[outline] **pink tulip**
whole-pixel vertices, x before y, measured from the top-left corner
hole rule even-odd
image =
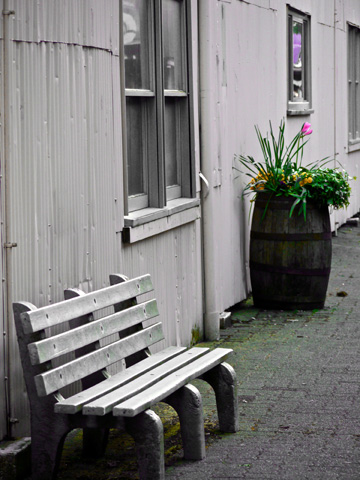
[[[303,135],[308,135],[312,133],[311,124],[307,122],[305,122],[301,131]]]

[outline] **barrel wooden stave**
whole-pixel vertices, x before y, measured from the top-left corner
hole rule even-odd
[[[268,194],[259,194],[255,204],[251,230],[250,253],[250,271],[254,303],[256,307],[279,309],[301,309],[306,310],[324,307],[331,266],[331,231],[329,215],[327,207],[318,208],[310,203],[307,204],[306,219],[295,210],[290,219],[288,215],[295,198],[287,197],[272,197]]]

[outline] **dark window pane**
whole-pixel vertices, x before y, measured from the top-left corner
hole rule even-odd
[[[178,185],[180,183],[178,167],[179,149],[179,141],[180,131],[179,118],[176,99],[170,98],[166,98],[165,105],[165,157],[166,179],[166,186]]]
[[[128,178],[128,191],[129,195],[137,195],[147,193],[146,171],[145,152],[147,141],[146,112],[146,103],[143,99],[135,97],[127,97],[126,102],[127,139]]]

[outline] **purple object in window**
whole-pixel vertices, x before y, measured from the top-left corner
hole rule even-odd
[[[301,35],[299,32],[298,34],[294,33],[293,36],[293,63],[294,65],[298,63],[301,51],[301,44],[302,42]]]

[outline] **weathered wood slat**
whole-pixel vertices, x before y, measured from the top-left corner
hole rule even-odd
[[[112,286],[89,294],[71,288],[65,292],[65,302],[38,309],[32,305],[24,303],[14,304],[14,315],[23,367],[32,413],[32,471],[36,478],[55,478],[65,435],[75,428],[83,428],[84,453],[92,456],[104,451],[109,428],[125,428],[134,439],[137,447],[141,479],[164,478],[163,431],[161,420],[148,408],[163,399],[175,409],[179,417],[184,445],[184,456],[188,459],[203,459],[205,450],[203,415],[201,395],[193,385],[185,385],[191,380],[200,376],[215,389],[220,430],[227,432],[237,431],[237,407],[236,378],[233,369],[223,362],[233,350],[219,348],[211,352],[206,348],[196,347],[188,350],[184,347],[169,347],[151,356],[149,347],[164,338],[161,321],[144,329],[143,322],[159,315],[155,298],[138,305],[136,296],[153,290],[149,274],[129,281],[124,276],[112,275],[111,279]],[[82,391],[65,400],[59,393],[59,389],[80,380]],[[127,368],[105,380],[102,374],[108,366],[121,360]],[[68,330],[57,335],[51,327],[48,333],[44,329],[68,322]],[[53,368],[52,360],[59,358],[64,364]],[[73,360],[67,360],[71,352],[75,353]]]
[[[54,409],[56,413],[74,414],[80,411],[84,405],[98,398],[98,397],[108,393],[123,385],[127,384],[150,370],[177,356],[186,350],[186,347],[179,347],[171,346],[162,351],[156,353],[132,366],[127,369],[116,374],[100,383],[84,391],[70,397],[55,404]]]
[[[146,275],[118,284],[92,292],[80,297],[67,300],[29,312],[21,314],[21,320],[24,332],[27,334],[42,330],[47,328],[93,312],[100,309],[122,302],[153,290],[153,287],[150,275]]]
[[[151,370],[135,380],[88,404],[84,405],[83,410],[83,414],[94,415],[104,415],[110,412],[113,406],[130,398],[150,387],[174,372],[187,366],[190,368],[192,363],[207,353],[210,349],[197,347],[198,348],[193,348],[183,353],[177,357],[168,361],[164,364]]]
[[[132,417],[149,408],[156,403],[159,402],[174,392],[193,379],[198,377],[225,360],[234,350],[229,349],[217,348],[195,361],[191,364],[186,366],[171,374],[146,390],[117,405],[113,409],[113,416],[121,416]]]
[[[49,338],[28,345],[31,362],[33,365],[45,362],[62,355],[68,353],[97,341],[108,336],[138,324],[144,321],[155,317],[159,315],[156,300],[152,300],[135,306],[123,311],[113,314],[79,327]]]
[[[35,380],[38,396],[44,396],[54,392],[65,386],[83,378],[124,358],[159,341],[164,339],[161,323],[159,322],[136,333],[74,360],[66,364],[35,376]]]

